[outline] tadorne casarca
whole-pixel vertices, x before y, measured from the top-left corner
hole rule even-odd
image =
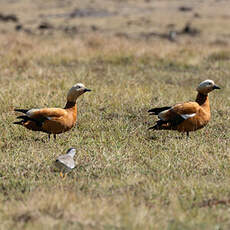
[[[149,110],[150,115],[158,115],[159,119],[154,126],[149,128],[155,130],[176,130],[180,132],[186,132],[188,137],[190,131],[195,131],[204,127],[209,121],[211,117],[208,93],[216,89],[220,89],[220,86],[215,85],[214,81],[210,80],[206,80],[201,82],[197,88],[198,93],[195,102],[187,102],[170,106],[155,108]]]
[[[66,104],[64,108],[54,108],[32,109],[15,109],[16,112],[20,112],[24,114],[24,115],[16,117],[21,121],[14,122],[14,124],[18,124],[23,126],[28,129],[35,131],[39,131],[43,132],[48,133],[50,139],[50,134],[54,134],[54,138],[56,138],[56,134],[60,134],[69,130],[75,125],[77,118],[77,106],[76,101],[78,97],[86,92],[92,91],[83,85],[83,84],[79,83],[72,86],[67,95],[67,100]]]

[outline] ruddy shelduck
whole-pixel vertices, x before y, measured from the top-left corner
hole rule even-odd
[[[68,149],[66,154],[61,155],[57,158],[55,162],[55,166],[60,170],[60,176],[63,178],[65,178],[66,174],[70,172],[71,170],[75,168],[75,164],[74,157],[76,153],[76,149],[75,148],[72,148]]]
[[[50,134],[54,134],[54,138],[56,139],[56,135],[67,131],[71,129],[75,125],[77,118],[77,106],[76,101],[78,97],[86,92],[92,91],[86,88],[83,84],[79,83],[73,86],[69,91],[67,95],[67,102],[64,108],[54,108],[32,109],[15,109],[16,112],[21,112],[26,115],[16,117],[21,121],[14,122],[14,124],[18,124],[23,126],[28,129],[35,131],[39,131],[43,132],[48,133],[50,139]]]
[[[188,137],[190,131],[195,131],[202,128],[207,125],[211,117],[208,93],[216,89],[220,89],[220,86],[215,85],[214,81],[210,80],[206,80],[201,82],[197,88],[198,93],[195,102],[187,102],[170,106],[155,108],[149,110],[150,115],[158,115],[159,120],[157,121],[155,126],[149,128],[149,129],[160,130],[176,130],[180,132],[186,132]]]

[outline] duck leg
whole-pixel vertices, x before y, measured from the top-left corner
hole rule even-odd
[[[64,173],[64,175],[63,179],[65,179],[67,174],[68,173]]]
[[[67,173],[62,174],[64,173],[62,172],[60,172],[60,176],[63,180],[64,178],[65,180]]]

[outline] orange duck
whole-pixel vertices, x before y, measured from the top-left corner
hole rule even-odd
[[[150,115],[158,115],[159,120],[157,121],[155,126],[149,128],[149,129],[160,130],[176,130],[180,132],[186,132],[188,137],[190,131],[195,131],[204,127],[209,121],[211,117],[208,93],[216,89],[221,89],[211,80],[206,80],[201,82],[197,88],[198,94],[195,102],[186,102],[181,104],[177,104],[173,106],[170,106],[158,108],[154,108],[149,110]]]
[[[56,139],[56,135],[67,131],[71,129],[75,125],[77,117],[77,108],[76,101],[78,97],[86,92],[91,91],[91,90],[86,88],[83,84],[79,83],[73,86],[69,91],[67,95],[67,102],[64,108],[54,108],[32,109],[15,109],[16,112],[21,112],[25,114],[17,117],[21,121],[14,122],[14,124],[18,124],[23,126],[28,129],[35,131],[41,131],[49,134],[48,136],[50,140],[50,134],[54,134],[54,138]]]

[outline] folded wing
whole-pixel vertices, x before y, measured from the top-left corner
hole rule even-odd
[[[75,163],[72,157],[67,154],[66,155],[62,155],[57,158],[56,163],[60,165],[59,166],[68,168],[69,169],[73,169],[75,167]]]
[[[186,120],[190,118],[195,116],[197,114],[199,107],[198,103],[194,102],[188,102],[181,104],[177,104],[173,106],[158,113],[158,116],[159,120],[158,120],[156,125],[150,128],[151,129],[176,129],[177,126]],[[166,108],[168,107],[164,107],[162,108]]]
[[[16,117],[21,120],[13,123],[18,124],[19,124],[24,126],[35,131],[39,131],[43,130],[44,124],[48,122],[48,121],[57,122],[58,122],[63,119],[63,117],[67,114],[66,110],[58,108],[46,108],[42,109],[32,109],[28,110],[22,109],[15,109],[15,111],[24,113],[25,115]]]

